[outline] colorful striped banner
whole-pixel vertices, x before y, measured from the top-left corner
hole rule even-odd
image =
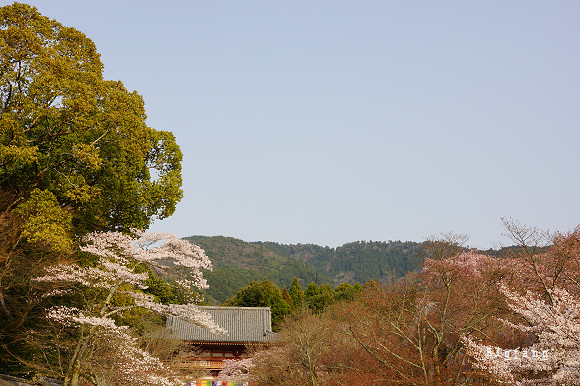
[[[186,386],[249,386],[249,384],[245,382],[241,383],[234,382],[232,381],[200,380],[195,380],[197,381],[188,381],[186,382]]]

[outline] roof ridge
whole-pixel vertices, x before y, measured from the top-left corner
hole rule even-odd
[[[270,310],[270,307],[252,307],[232,306],[207,306],[199,305],[196,307],[207,309],[239,309],[258,310]]]

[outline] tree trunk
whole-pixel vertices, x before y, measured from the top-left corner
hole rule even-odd
[[[70,383],[70,386],[77,386],[79,381],[80,373],[80,360],[77,359],[74,364],[73,371]]]

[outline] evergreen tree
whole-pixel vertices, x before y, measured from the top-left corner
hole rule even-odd
[[[304,293],[305,297],[305,299],[307,302],[315,296],[319,294],[320,292],[319,288],[315,282],[311,282]]]
[[[289,294],[293,302],[294,306],[295,309],[299,309],[303,307],[304,305],[305,299],[305,295],[300,285],[296,276],[295,276],[292,282],[290,287]]]
[[[318,313],[324,310],[326,307],[334,302],[334,291],[329,284],[325,284],[318,287],[315,282],[311,282],[308,286],[305,292],[305,301],[309,308],[313,311]]]
[[[354,300],[357,293],[356,289],[348,283],[346,282],[338,286],[335,290],[335,299],[338,301],[344,300],[348,301],[352,301]]]
[[[290,306],[293,311],[295,309],[294,304],[292,299],[285,285],[282,290],[282,297],[285,302]]]
[[[335,292],[329,284],[322,284],[319,288],[317,293],[310,297],[309,302],[308,301],[309,306],[314,312],[319,313],[323,311],[327,307],[335,301]]]

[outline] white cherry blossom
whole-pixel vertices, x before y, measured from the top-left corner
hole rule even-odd
[[[133,231],[134,236],[116,232],[105,232],[91,233],[84,238],[80,250],[99,257],[97,263],[89,268],[78,265],[62,264],[46,268],[44,276],[35,278],[35,282],[44,283],[48,282],[61,284],[61,288],[49,292],[44,296],[59,296],[74,288],[85,291],[100,291],[101,295],[93,298],[100,299],[100,303],[87,305],[86,309],[64,306],[52,307],[46,316],[71,328],[84,328],[84,336],[77,346],[71,360],[78,364],[69,367],[73,372],[82,367],[83,356],[92,339],[110,339],[117,349],[116,364],[122,371],[119,375],[128,384],[173,385],[177,380],[168,375],[169,370],[156,358],[139,348],[137,342],[126,326],[117,326],[114,317],[129,309],[139,307],[165,315],[179,317],[204,327],[215,333],[227,333],[215,323],[210,315],[202,311],[193,303],[178,305],[167,305],[157,302],[154,296],[141,292],[146,289],[148,274],[135,271],[141,264],[169,277],[174,277],[177,283],[190,290],[207,288],[207,283],[203,276],[201,269],[211,269],[211,262],[201,247],[179,239],[176,235],[165,233]],[[133,305],[115,308],[112,301],[114,294],[125,294],[133,298]],[[74,385],[74,381],[70,382],[66,379],[78,379],[78,374],[67,374],[64,385]]]

